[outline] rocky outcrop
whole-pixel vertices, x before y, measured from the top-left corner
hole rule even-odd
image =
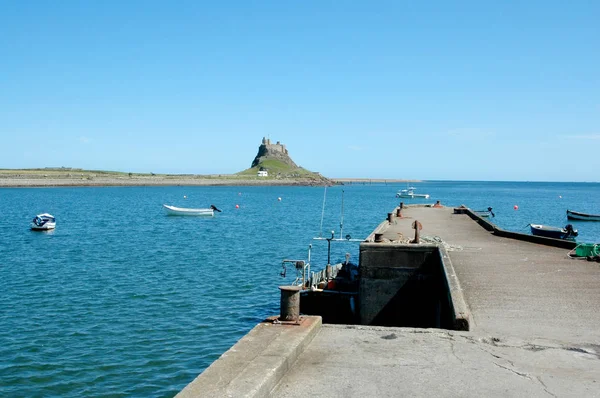
[[[285,146],[278,141],[273,145],[268,138],[263,138],[261,145],[259,147],[258,152],[252,163],[251,167],[257,166],[265,160],[268,159],[275,159],[280,161],[286,164],[292,168],[299,168],[293,161],[290,157],[287,150]]]

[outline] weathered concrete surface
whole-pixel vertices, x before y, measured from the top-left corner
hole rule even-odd
[[[275,386],[292,365],[300,354],[311,341],[321,327],[321,317],[302,317],[299,325],[280,324],[269,322],[263,322],[254,328],[178,394],[178,398],[205,397],[262,397],[267,395]]]
[[[437,236],[443,238],[472,316],[472,330],[480,333],[523,338],[537,338],[554,339],[565,342],[600,342],[600,267],[598,263],[571,259],[567,257],[567,250],[495,236],[481,227],[466,215],[453,213],[451,208],[410,207],[402,211],[404,218],[396,218],[384,232],[384,237],[397,239],[398,235],[411,236],[414,232],[411,225],[414,220],[419,220],[423,226],[421,236]]]
[[[471,314],[471,332],[454,332],[444,330],[325,325],[272,393],[275,397],[354,397],[441,396],[568,396],[587,397],[600,396],[600,266],[596,263],[567,258],[567,250],[495,236],[465,215],[454,214],[451,208],[410,208],[402,210],[403,218],[395,218],[377,228],[377,232],[383,234],[383,245],[392,245],[413,237],[412,221],[419,220],[423,226],[421,236],[441,240],[453,265],[454,272]]]
[[[508,339],[495,336],[430,329],[419,329],[324,325],[318,334],[272,393],[273,397],[291,398],[300,397],[394,397],[409,396],[446,397],[543,397],[562,396],[587,397],[600,396],[600,346],[588,344],[564,344],[547,340]]]

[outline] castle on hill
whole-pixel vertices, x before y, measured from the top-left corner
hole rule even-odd
[[[298,167],[292,160],[289,156],[288,151],[284,144],[279,141],[272,145],[270,138],[263,137],[262,142],[260,146],[257,154],[251,166],[252,167],[258,166],[262,162],[267,159],[277,159],[294,168]]]

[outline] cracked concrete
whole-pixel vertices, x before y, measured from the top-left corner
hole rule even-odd
[[[565,344],[555,341],[530,341],[492,336],[481,336],[467,332],[444,331],[431,329],[391,328],[361,326],[323,325],[311,343],[299,357],[296,363],[282,379],[271,395],[275,397],[336,397],[461,396],[526,396],[530,397],[569,396],[587,397],[600,396],[600,360],[592,347],[584,345],[573,347],[570,342]]]

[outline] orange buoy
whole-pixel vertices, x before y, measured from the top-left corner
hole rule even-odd
[[[514,210],[518,210],[519,206],[518,208],[518,205],[514,205],[513,209],[514,207]]]
[[[239,205],[236,204],[235,207],[237,209],[239,209]]]

